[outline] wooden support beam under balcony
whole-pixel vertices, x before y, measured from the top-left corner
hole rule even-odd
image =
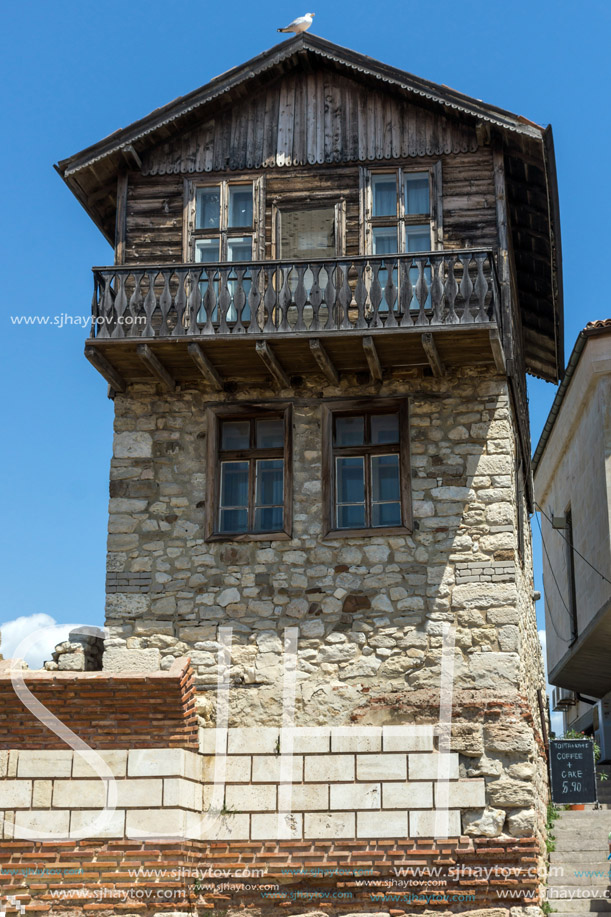
[[[373,381],[382,382],[383,376],[383,371],[379,356],[373,338],[369,335],[362,337],[362,344],[371,377]]]
[[[124,392],[127,386],[126,381],[99,349],[88,344],[85,348],[85,356],[94,367],[106,380],[113,389],[118,392]]]
[[[145,365],[161,384],[166,391],[173,392],[176,390],[176,382],[172,376],[151,349],[148,344],[139,344],[137,350],[138,356]]]
[[[314,339],[310,339],[310,349],[315,360],[328,382],[333,385],[339,385],[339,375],[332,361],[320,340],[319,338]]]
[[[445,368],[438,351],[433,334],[428,332],[422,334],[422,345],[430,365],[432,372],[435,377],[442,377],[445,373]]]
[[[206,384],[217,392],[232,383],[265,387],[271,377],[280,388],[290,388],[290,378],[320,376],[335,387],[343,374],[367,374],[378,384],[404,373],[441,374],[461,366],[486,365],[505,375],[500,302],[493,251],[475,250],[355,257],[332,261],[256,262],[237,264],[118,265],[94,270],[93,335],[87,342],[87,357],[118,392],[129,383],[158,379],[165,389]]]
[[[200,371],[204,378],[215,391],[223,391],[223,379],[204,353],[199,344],[192,342],[186,347],[191,358]]]
[[[280,388],[290,388],[290,381],[288,376],[281,365],[267,341],[257,341],[256,346],[256,351],[259,356]]]

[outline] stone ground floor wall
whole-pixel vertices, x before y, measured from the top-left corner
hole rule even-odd
[[[283,641],[287,628],[298,628],[296,714],[299,724],[348,722],[361,686],[427,689],[439,684],[439,657],[445,627],[453,629],[455,657],[454,676],[457,687],[523,693],[534,709],[536,689],[545,683],[536,633],[530,552],[520,554],[516,492],[517,430],[506,380],[477,367],[438,380],[401,374],[377,387],[346,379],[321,391],[306,382],[300,390],[273,395],[266,389],[241,390],[234,395],[219,394],[214,402],[200,389],[161,396],[154,385],[137,385],[115,399],[115,437],[110,486],[105,668],[117,672],[132,667],[167,669],[178,655],[191,654],[198,691],[214,690],[219,674],[220,627],[231,627],[232,725],[282,722]],[[341,538],[323,533],[321,425],[324,411],[341,399],[402,398],[409,402],[410,490],[413,507],[412,532]],[[207,452],[212,410],[250,402],[272,409],[283,403],[292,406],[293,528],[289,541],[207,542],[204,525],[211,475],[216,473]]]

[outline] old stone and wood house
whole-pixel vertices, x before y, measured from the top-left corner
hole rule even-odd
[[[87,833],[85,807],[90,815],[101,805],[86,793],[99,783],[71,752],[38,736],[19,747],[14,783],[57,775],[45,816],[90,844],[70,854],[86,863],[89,851],[126,851],[135,838],[175,834],[174,847],[155,844],[152,858],[285,867],[281,889],[271,902],[245,890],[206,899],[216,910],[246,903],[262,911],[283,904],[289,914],[313,909],[290,891],[312,887],[311,869],[377,863],[375,876],[386,883],[414,858],[469,868],[503,862],[497,884],[452,880],[435,906],[463,911],[506,906],[497,889],[511,886],[515,913],[537,900],[537,866],[546,813],[543,676],[533,602],[529,512],[533,505],[525,373],[556,382],[563,373],[561,245],[551,129],[309,35],[296,36],[61,163],[56,168],[115,251],[115,265],[94,268],[93,327],[84,351],[115,399],[115,441],[110,477],[106,628],[102,673],[48,672],[30,677],[52,707],[51,683],[75,685],[70,708],[90,744],[111,768],[120,790],[110,826]],[[8,820],[12,838],[46,822],[26,788]],[[386,913],[399,905],[372,904],[371,889],[348,890],[339,911]],[[140,711],[126,724],[125,685],[135,686]],[[48,762],[53,755],[74,756],[74,763],[58,774]],[[172,697],[172,717],[164,726],[160,691]],[[338,890],[338,879],[318,876],[315,887]],[[194,711],[199,715],[199,751],[193,746]],[[183,726],[176,711],[181,690],[186,698]],[[104,719],[96,719],[95,697],[104,698]],[[194,694],[183,657],[191,657]],[[154,905],[185,910],[176,900]]]

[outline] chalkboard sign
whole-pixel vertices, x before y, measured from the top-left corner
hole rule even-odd
[[[551,779],[552,783],[552,799],[555,804],[595,803],[597,798],[593,743],[589,740],[567,740],[550,740]]]

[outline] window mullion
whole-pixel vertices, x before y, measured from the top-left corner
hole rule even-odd
[[[365,524],[366,528],[371,528],[371,502],[372,498],[371,491],[371,454],[365,453],[363,457],[364,458],[365,484]]]

